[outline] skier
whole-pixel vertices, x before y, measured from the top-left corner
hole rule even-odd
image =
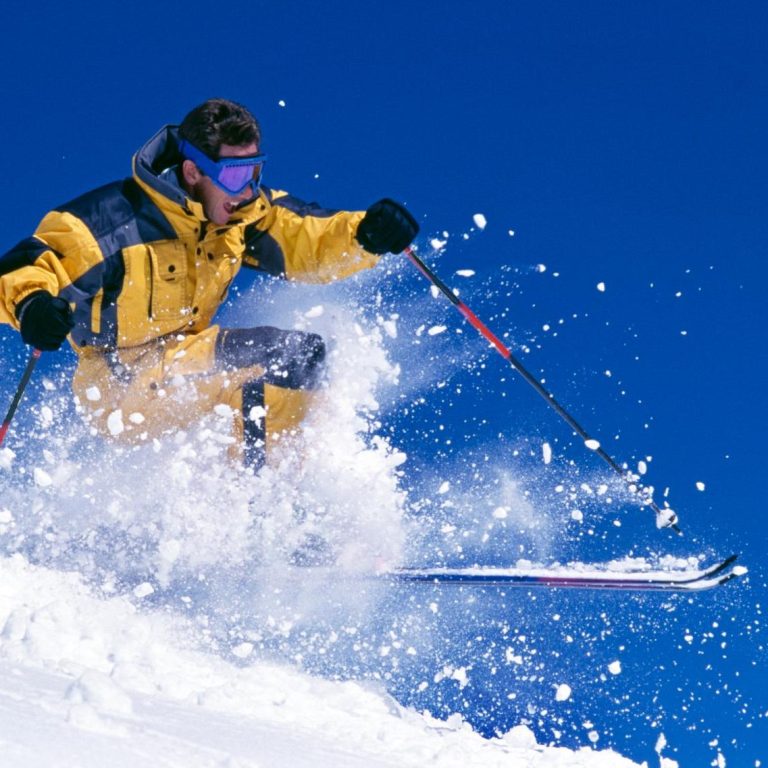
[[[402,205],[385,198],[359,212],[328,210],[260,184],[267,155],[261,153],[260,125],[245,107],[226,99],[210,99],[192,110],[178,126],[165,126],[134,155],[132,177],[98,188],[46,214],[32,237],[25,239],[0,258],[0,320],[17,327],[26,343],[40,350],[57,350],[67,337],[79,357],[72,387],[99,432],[134,443],[184,428],[222,402],[232,407],[237,450],[247,466],[259,469],[278,435],[299,425],[322,376],[325,348],[320,335],[262,326],[226,329],[211,323],[241,265],[292,280],[320,283],[338,279],[375,265],[380,254],[405,250],[419,230],[413,217]]]

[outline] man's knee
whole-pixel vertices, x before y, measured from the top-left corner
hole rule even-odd
[[[248,329],[228,329],[221,332],[217,341],[216,354],[217,364],[225,368],[242,368],[258,365],[265,369],[264,379],[267,383],[292,389],[315,389],[322,381],[326,352],[325,343],[319,334],[299,331],[287,331],[265,326]]]

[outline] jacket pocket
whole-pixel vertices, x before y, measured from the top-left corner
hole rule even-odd
[[[162,241],[148,246],[150,284],[149,289],[149,315],[151,320],[164,320],[182,318],[191,312],[191,293],[189,285],[186,251],[179,241]]]

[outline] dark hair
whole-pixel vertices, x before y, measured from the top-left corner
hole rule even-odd
[[[208,100],[191,110],[183,120],[179,128],[179,137],[190,142],[212,159],[217,161],[222,144],[241,146],[253,143],[260,144],[261,133],[258,121],[245,107],[235,102],[219,98]]]

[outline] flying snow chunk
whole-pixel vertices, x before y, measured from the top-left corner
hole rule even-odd
[[[467,278],[471,277],[475,275],[475,270],[467,269],[460,269],[456,271],[456,275]]]
[[[153,594],[155,590],[149,582],[145,582],[141,584],[134,588],[133,593],[137,598],[142,598],[147,596]]]
[[[615,675],[619,675],[622,671],[621,662],[617,660],[612,662],[608,665],[608,669],[611,674]]]
[[[552,451],[551,447],[549,443],[545,442],[542,447],[543,460],[545,464],[550,464],[552,459]]]
[[[101,400],[101,393],[99,387],[95,386],[87,387],[86,393],[86,397],[88,400],[93,402]]]
[[[561,684],[557,686],[555,697],[556,701],[566,701],[571,698],[572,691],[571,687],[566,684]]]
[[[583,513],[581,510],[575,509],[571,512],[571,517],[574,521],[581,522],[582,522],[584,518]]]
[[[116,436],[122,433],[125,429],[122,417],[122,409],[117,409],[108,415],[107,423],[107,427],[111,435]]]
[[[11,466],[16,454],[12,450],[8,448],[2,448],[0,451],[0,468],[6,470],[10,470]]]
[[[303,315],[307,318],[316,318],[322,316],[324,312],[324,305],[318,305],[313,307]]]
[[[41,468],[36,467],[34,470],[34,483],[40,487],[48,487],[52,485],[53,481],[50,475],[46,471]]]
[[[487,225],[487,221],[485,216],[481,213],[477,213],[473,215],[473,220],[478,229],[483,230]]]
[[[282,99],[281,98],[278,102],[278,104],[280,107],[284,107],[286,106],[286,102]]]
[[[494,509],[492,513],[493,517],[497,519],[507,519],[509,512],[509,508],[501,506]]]
[[[440,325],[434,326],[427,330],[428,335],[433,336],[443,333],[447,330],[446,326]]]
[[[593,439],[588,439],[584,441],[585,446],[590,450],[597,451],[600,447],[600,441]]]
[[[243,642],[232,649],[232,653],[237,657],[243,659],[249,657],[253,651],[254,646],[251,642]]]
[[[658,511],[656,517],[656,523],[658,530],[675,524],[678,518],[677,514],[671,508],[667,507]]]
[[[450,482],[448,481],[444,481],[440,486],[438,490],[438,494],[444,494],[448,492],[450,488]]]
[[[129,415],[129,421],[133,424],[139,425],[144,423],[145,419],[144,415],[139,412],[134,412]]]
[[[447,244],[447,240],[441,240],[437,238],[431,238],[430,242],[431,247],[436,251],[442,250]]]
[[[382,322],[382,327],[387,335],[388,336],[393,339],[397,338],[397,323],[393,320],[386,320]]]
[[[705,483],[701,481],[696,481],[696,489],[703,492],[706,488]]]
[[[535,271],[542,273],[546,272],[547,268],[546,265],[540,263],[535,266]]]
[[[606,286],[604,282],[599,282],[596,287],[599,292],[605,292],[606,288]]]
[[[262,419],[266,416],[266,409],[262,406],[254,406],[249,410],[248,417],[250,420],[260,424]]]

